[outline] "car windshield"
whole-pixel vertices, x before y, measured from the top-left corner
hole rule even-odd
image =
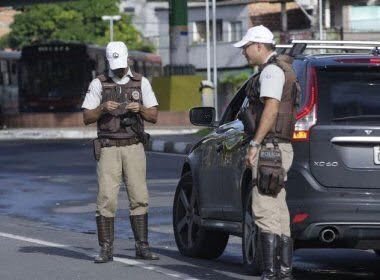
[[[332,68],[322,69],[318,71],[318,89],[320,117],[319,121],[326,123],[340,121],[354,122],[367,121],[374,121],[378,122],[380,118],[380,67],[346,67],[344,68]]]

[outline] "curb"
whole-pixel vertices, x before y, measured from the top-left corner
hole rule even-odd
[[[93,139],[97,137],[97,133],[96,129],[76,129],[64,128],[60,129],[36,128],[27,128],[23,129],[8,129],[0,130],[0,140],[13,140],[17,139],[24,140],[43,139],[47,140],[56,139]],[[145,131],[153,136],[158,135],[190,134],[197,132],[200,129],[184,128],[171,128],[149,129],[148,127]]]
[[[16,140],[14,139],[23,140],[40,140],[63,139],[91,139],[96,138],[96,130],[92,130],[88,129],[84,130],[66,129],[58,129],[54,130],[48,129],[11,129],[7,130],[0,130],[0,140]]]
[[[12,129],[8,130],[0,130],[0,141],[3,140],[9,141],[14,140],[43,140],[66,139],[70,140],[79,139],[93,139],[97,137],[97,133],[96,130],[86,129],[81,130],[69,129],[58,129],[54,130],[48,129]],[[168,153],[181,154],[188,154],[193,146],[193,143],[183,142],[177,142],[154,139],[150,139],[147,149],[147,151]],[[191,130],[179,129],[173,130],[165,129],[163,130],[147,130],[152,136],[157,134],[161,135],[177,133],[185,133],[194,132]]]

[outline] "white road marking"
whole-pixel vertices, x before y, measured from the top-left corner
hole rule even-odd
[[[41,240],[29,238],[17,235],[5,233],[0,232],[0,236],[2,237],[19,240],[37,244],[46,246],[50,247],[63,248],[67,248],[70,246],[61,244],[49,242]]]
[[[0,232],[0,237],[2,237],[32,243],[42,245],[49,247],[60,248],[64,248],[69,251],[84,254],[90,257],[94,257],[94,255],[88,253],[87,251],[76,248],[70,245],[61,244],[57,243],[50,242],[38,239],[30,238],[18,235]],[[146,266],[146,264],[142,262],[130,259],[114,257],[114,261],[132,266],[138,267],[147,270],[156,272],[173,278],[177,278],[187,280],[191,279],[192,280],[200,280],[197,278],[192,278],[187,275],[183,274],[171,273],[173,272],[163,270],[160,268],[153,266]]]

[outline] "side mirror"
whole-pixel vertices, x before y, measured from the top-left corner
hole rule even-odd
[[[190,121],[193,125],[200,126],[213,126],[215,119],[215,108],[211,107],[195,107],[190,110],[189,115]]]

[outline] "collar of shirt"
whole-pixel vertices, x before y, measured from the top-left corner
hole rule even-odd
[[[264,63],[267,63],[272,56],[277,55],[277,54],[275,51],[273,52],[270,54],[269,54]]]
[[[130,77],[134,77],[133,76],[132,72],[130,68],[128,68],[128,73],[121,78],[120,78],[114,75],[112,71],[110,69],[109,71],[109,75],[116,84],[120,84],[122,85],[128,83],[130,79]]]

